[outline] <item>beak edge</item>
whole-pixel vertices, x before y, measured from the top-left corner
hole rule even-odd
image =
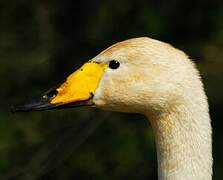
[[[92,102],[93,96],[93,95],[88,99],[83,101],[79,101],[68,103],[64,103],[66,104],[60,103],[54,104],[50,103],[49,99],[41,98],[33,98],[28,100],[21,104],[17,105],[13,107],[12,108],[12,112],[21,112],[38,111],[43,111],[53,109],[62,109],[75,107],[86,106],[92,106],[93,104],[93,100]]]

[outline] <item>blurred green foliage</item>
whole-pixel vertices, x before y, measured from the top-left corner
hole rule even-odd
[[[152,131],[146,119],[139,115],[128,115],[116,113],[111,113],[95,132],[78,148],[73,153],[72,148],[72,139],[67,138],[64,146],[58,143],[64,141],[63,137],[67,137],[65,128],[70,128],[69,132],[80,123],[89,119],[95,120],[101,118],[105,112],[89,108],[80,108],[69,110],[62,110],[47,112],[13,114],[9,111],[10,105],[15,104],[30,96],[38,95],[62,80],[82,63],[89,59],[113,43],[133,37],[146,36],[168,42],[185,51],[196,62],[204,80],[206,91],[209,97],[210,106],[213,128],[214,144],[214,179],[222,180],[223,155],[222,126],[223,86],[223,0],[204,0],[200,1],[184,0],[174,0],[170,1],[156,0],[108,1],[90,0],[74,1],[70,0],[62,2],[58,0],[34,1],[9,1],[1,0],[0,5],[0,108],[0,180],[10,176],[19,179],[18,172],[25,171],[24,167],[30,167],[20,179],[36,179],[38,168],[41,175],[39,179],[43,180],[80,179],[157,179],[157,172],[156,153]],[[56,153],[36,166],[33,159],[40,157],[39,149],[43,149],[43,154],[49,152]],[[54,169],[49,168],[53,163],[59,161]],[[75,131],[69,135],[75,139]],[[46,164],[50,164],[45,169]]]

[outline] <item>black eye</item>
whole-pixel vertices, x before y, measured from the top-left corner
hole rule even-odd
[[[119,62],[115,60],[111,60],[109,63],[109,67],[112,69],[117,69],[120,65],[120,63]]]

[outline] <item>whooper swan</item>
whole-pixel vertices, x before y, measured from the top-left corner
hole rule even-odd
[[[174,48],[168,44],[149,38],[143,37],[131,39],[115,44],[103,51],[98,55],[86,63],[79,69],[69,76],[62,85],[50,90],[40,98],[17,107],[17,111],[42,110],[56,108],[80,106],[81,105],[90,105],[107,110],[131,113],[140,113],[148,117],[155,135],[158,161],[158,176],[159,180],[212,180],[212,138],[211,125],[207,100],[199,74],[195,66],[183,52]]]

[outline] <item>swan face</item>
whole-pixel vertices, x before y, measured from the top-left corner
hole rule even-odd
[[[144,113],[144,111],[161,111],[176,103],[180,103],[182,100],[185,78],[185,73],[188,65],[191,66],[190,62],[184,60],[187,55],[165,43],[147,38],[135,38],[137,39],[132,39],[118,43],[110,47],[91,60],[100,64],[109,64],[113,59],[121,64],[117,69],[107,68],[104,73],[101,79],[93,99],[94,104],[98,107],[104,109],[115,111],[139,113]]]
[[[192,79],[196,73],[195,69],[184,53],[174,48],[168,44],[148,38],[136,38],[120,42],[108,48],[92,59],[72,74],[59,86],[52,89],[39,98],[24,104],[16,109],[21,111],[38,110],[42,110],[56,108],[71,107],[83,105],[94,105],[100,108],[115,111],[137,113],[145,113],[145,111],[160,111],[171,108],[169,106],[181,103],[187,88],[192,86],[191,82],[200,82]]]

